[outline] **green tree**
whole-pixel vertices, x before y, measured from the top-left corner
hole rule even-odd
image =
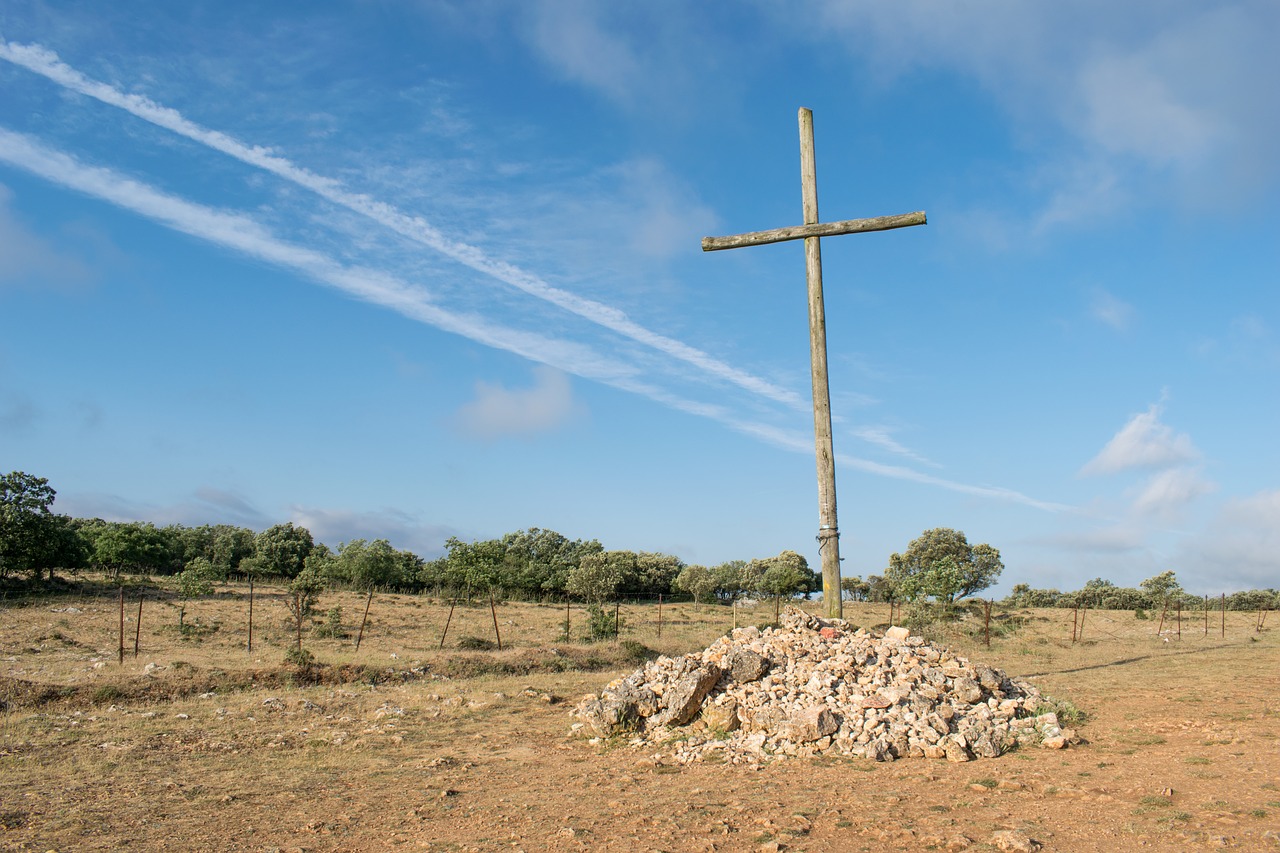
[[[715,591],[717,582],[713,572],[701,565],[686,565],[675,578],[675,585],[678,589],[688,592],[693,596],[695,603],[709,600]]]
[[[29,571],[37,575],[49,563],[50,537],[53,515],[49,509],[57,495],[46,479],[16,471],[0,476],[0,580],[16,572]]]
[[[450,537],[446,542],[449,563],[448,576],[459,586],[464,586],[469,590],[489,590],[498,585],[506,562],[506,549],[501,540],[487,540],[472,542],[465,542],[455,537]]]
[[[903,580],[899,587],[900,594],[909,602],[915,602],[925,598],[932,598],[939,602],[950,603],[964,582],[964,575],[953,557],[947,555],[937,560],[928,568],[910,575]]]
[[[730,603],[753,590],[756,585],[753,579],[747,577],[748,563],[742,560],[731,560],[717,565],[710,570],[715,584],[714,590],[718,598],[722,601]]]
[[[221,577],[219,571],[207,558],[200,556],[190,561],[184,570],[176,575],[177,586],[181,603],[179,618],[179,631],[185,630],[185,612],[187,603],[190,599],[213,593],[213,582]]]
[[[943,561],[949,558],[959,573],[959,584],[945,597],[947,602],[986,589],[995,583],[1003,569],[999,551],[988,544],[970,545],[963,532],[947,528],[936,528],[927,531],[911,542],[905,552],[892,554],[884,577],[900,587],[910,578],[931,572]],[[936,588],[940,579],[936,578],[928,584]]]
[[[841,584],[842,594],[852,601],[867,601],[870,591],[870,584],[858,576],[842,577]]]
[[[307,557],[315,546],[311,533],[304,527],[294,525],[290,522],[270,527],[256,535],[255,545],[254,568],[262,574],[294,578],[303,571]]]
[[[151,523],[135,522],[104,522],[92,532],[93,549],[92,562],[108,570],[114,579],[122,572],[132,572],[147,575],[167,571],[172,558],[170,539]]]
[[[566,583],[566,590],[570,593],[598,606],[615,597],[628,571],[634,564],[634,553],[627,551],[606,551],[585,556],[577,567],[569,573]]]
[[[296,638],[296,647],[300,653],[302,649],[302,631],[314,612],[318,597],[326,588],[324,577],[313,567],[307,567],[294,576],[289,585],[286,603],[295,626]]]
[[[362,590],[369,590],[379,587],[396,587],[401,585],[404,579],[401,573],[404,563],[400,555],[385,538],[369,542],[361,538],[339,545],[337,557],[332,561],[332,575]]]
[[[1174,598],[1182,593],[1182,589],[1173,570],[1167,570],[1141,582],[1139,586],[1152,599],[1152,606],[1159,606],[1164,602]]]

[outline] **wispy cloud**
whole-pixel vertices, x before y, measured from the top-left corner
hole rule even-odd
[[[1153,517],[1167,523],[1176,523],[1181,520],[1186,507],[1197,499],[1214,491],[1216,487],[1213,483],[1205,479],[1197,469],[1189,467],[1178,467],[1159,472],[1147,482],[1134,502],[1134,510],[1143,515]]]
[[[139,95],[130,94],[90,78],[60,60],[57,54],[40,46],[14,44],[0,39],[0,57],[38,74],[66,88],[124,110],[137,117],[302,187],[337,205],[372,220],[402,236],[430,248],[467,267],[695,367],[713,377],[803,412],[806,404],[798,394],[724,362],[695,347],[653,331],[633,321],[621,310],[553,286],[538,276],[509,263],[491,258],[476,246],[451,239],[424,218],[409,215],[388,204],[346,189],[339,181],[314,173],[265,147],[247,144],[229,135],[197,124],[177,111]]]
[[[893,438],[891,428],[883,426],[865,426],[850,430],[853,436],[895,454],[932,467],[941,467],[936,463],[929,460],[908,448]]]
[[[385,509],[366,511],[336,510],[298,505],[289,507],[289,520],[308,529],[315,539],[336,548],[339,544],[358,539],[385,539],[398,550],[407,550],[429,559],[444,553],[444,542],[451,536],[459,535],[460,531],[448,525],[424,523],[421,519],[397,509]]]
[[[529,435],[553,430],[567,422],[580,407],[574,400],[571,385],[566,374],[544,367],[535,370],[535,385],[529,388],[511,389],[484,382],[477,383],[475,399],[463,406],[455,419],[457,427],[465,436],[488,440],[509,436]]]
[[[1112,474],[1131,469],[1144,469],[1163,468],[1199,459],[1199,454],[1188,435],[1176,432],[1160,421],[1162,410],[1158,404],[1153,404],[1146,412],[1134,415],[1094,458],[1083,467],[1080,473],[1086,476]]]
[[[12,191],[0,184],[0,260],[0,289],[7,286],[48,288],[82,284],[92,278],[89,267],[64,247],[53,245],[26,227],[11,210]]]
[[[1097,289],[1093,294],[1090,304],[1090,312],[1094,319],[1117,331],[1126,331],[1133,321],[1134,313],[1133,306],[1121,300],[1105,290]]]
[[[1179,546],[1175,562],[1181,575],[1194,582],[1194,586],[1207,591],[1228,591],[1234,589],[1275,588],[1280,571],[1280,490],[1268,490],[1227,502],[1200,533],[1183,541]]]
[[[0,128],[0,160],[66,187],[94,196],[180,231],[267,263],[284,267],[355,298],[386,307],[418,321],[553,368],[630,392],[684,413],[715,421],[730,429],[787,450],[812,453],[811,439],[799,432],[743,418],[729,406],[686,397],[643,377],[639,363],[621,355],[607,355],[589,345],[504,326],[477,314],[448,310],[432,292],[381,269],[339,262],[322,251],[283,241],[250,216],[203,206],[46,147],[31,138]],[[533,273],[494,259],[473,246],[450,240],[421,218],[409,216],[380,201],[343,189],[337,182],[313,173],[264,148],[247,145],[225,134],[199,126],[170,109],[82,76],[43,48],[0,42],[0,57],[42,74],[70,90],[81,92],[248,164],[265,170],[489,276],[562,308],[679,362],[699,368],[702,377],[711,376],[794,412],[808,412],[808,403],[797,394],[711,357],[694,347],[640,327],[616,309],[554,288]],[[842,454],[839,464],[882,476],[1054,511],[1064,506],[1035,499],[1014,490],[954,482],[898,466],[889,466]]]

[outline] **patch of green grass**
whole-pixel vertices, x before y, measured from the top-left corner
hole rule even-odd
[[[1267,816],[1268,812],[1264,809],[1256,808],[1249,811],[1248,814],[1249,816],[1257,818],[1263,818]]]
[[[990,789],[996,788],[998,784],[997,780],[989,778],[977,779],[972,783]]]
[[[1172,805],[1172,800],[1164,796],[1149,795],[1142,798],[1139,802],[1142,805],[1162,807],[1167,807]]]
[[[1211,763],[1210,759],[1199,757],[1193,757],[1184,758],[1184,762],[1188,764],[1201,765],[1206,765]]]

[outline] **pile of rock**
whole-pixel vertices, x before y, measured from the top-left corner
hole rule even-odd
[[[1032,743],[1062,749],[1075,734],[1060,729],[1055,714],[1034,714],[1045,703],[1035,686],[925,642],[902,628],[891,628],[881,637],[838,620],[821,620],[793,608],[784,613],[777,628],[740,627],[702,651],[677,658],[660,657],[579,703],[572,713],[582,721],[573,728],[602,738],[630,734],[634,745],[669,744],[676,760],[686,763],[716,753],[732,763],[759,762],[776,756],[850,755],[885,760],[918,756],[964,762],[977,757],[995,757],[1015,745]]]

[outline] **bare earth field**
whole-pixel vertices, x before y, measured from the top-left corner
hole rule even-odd
[[[307,674],[282,663],[292,637],[281,598],[258,591],[253,654],[245,649],[247,587],[231,586],[186,608],[195,633],[178,633],[178,600],[148,588],[137,657],[133,656],[138,590],[128,591],[125,663],[117,663],[119,608],[111,592],[6,602],[0,608],[0,846],[7,850],[711,850],[1061,850],[1280,850],[1280,620],[1257,629],[1256,613],[1227,613],[1225,639],[1216,612],[1208,628],[1190,615],[1178,626],[1121,612],[1089,612],[1082,642],[1071,643],[1072,611],[1019,611],[1025,622],[986,647],[968,623],[931,636],[970,657],[1026,678],[1088,715],[1078,731],[1087,742],[1060,752],[1033,748],[967,764],[915,759],[883,763],[846,759],[778,761],[758,769],[711,763],[677,766],[655,750],[588,742],[570,734],[568,711],[580,696],[635,668],[634,647],[563,643],[564,607],[508,603],[496,607],[504,650],[461,651],[461,639],[495,637],[489,603],[456,608],[443,651],[437,649],[449,604],[413,596],[377,595],[359,652],[353,647],[365,600],[355,593],[326,593],[320,610],[341,605],[347,638],[304,638],[321,667]],[[623,607],[624,637],[668,655],[700,650],[733,625],[731,608],[666,606],[659,639],[656,605]],[[885,626],[885,606],[849,605],[845,618],[862,627]],[[741,625],[771,619],[772,606],[737,613]],[[586,623],[576,607],[570,619],[575,637]]]

